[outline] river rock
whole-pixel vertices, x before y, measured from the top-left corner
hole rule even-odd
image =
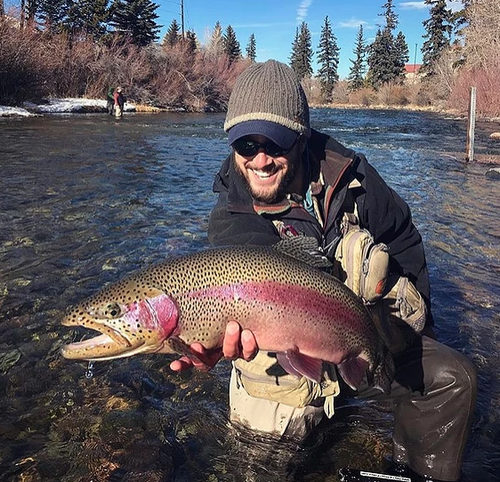
[[[489,137],[492,139],[499,140],[500,140],[500,132],[494,132],[492,133],[491,133]]]
[[[487,178],[492,179],[500,179],[500,167],[495,167],[497,168],[491,168],[487,170],[485,174]]]

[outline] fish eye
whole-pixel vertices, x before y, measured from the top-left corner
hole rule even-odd
[[[120,305],[114,301],[113,303],[109,303],[96,308],[95,313],[99,318],[103,318],[112,319],[118,318],[122,315],[122,311]]]

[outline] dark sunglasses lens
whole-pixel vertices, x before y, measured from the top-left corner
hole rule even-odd
[[[233,143],[233,147],[237,153],[245,157],[255,156],[258,153],[259,149],[263,148],[267,155],[271,156],[276,157],[280,156],[284,154],[289,151],[282,148],[273,142],[269,141],[264,144],[259,143],[251,140],[239,139]]]
[[[270,156],[274,157],[278,157],[282,155],[287,152],[287,150],[282,148],[273,142],[271,141],[270,141],[263,146],[262,146],[267,154]]]
[[[261,145],[252,141],[243,139],[239,139],[233,143],[233,147],[237,153],[245,157],[253,156],[257,153]]]

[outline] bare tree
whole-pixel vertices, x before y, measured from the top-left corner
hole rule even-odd
[[[488,70],[493,65],[499,65],[500,61],[500,0],[474,0],[467,9],[467,16],[469,24],[465,30],[465,51],[468,67],[476,69],[479,68]]]

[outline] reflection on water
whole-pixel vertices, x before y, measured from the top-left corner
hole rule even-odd
[[[84,333],[59,326],[65,308],[127,273],[171,255],[206,248],[207,217],[216,199],[211,191],[212,178],[228,149],[222,130],[223,115],[128,115],[120,122],[103,115],[74,115],[18,120],[0,120],[0,225],[0,481],[135,481],[336,480],[333,474],[342,464],[377,470],[390,452],[391,413],[382,405],[354,404],[339,407],[336,416],[307,447],[270,444],[227,424],[228,364],[221,363],[209,373],[173,374],[168,369],[169,357],[159,355],[96,363],[91,377],[86,377],[88,364],[61,359],[60,346]],[[496,370],[500,363],[500,211],[499,182],[485,178],[486,165],[464,165],[452,159],[465,143],[465,122],[422,113],[327,110],[312,110],[315,125],[367,156],[387,180],[412,207],[415,221],[425,239],[433,289],[434,314],[440,339],[471,357],[479,368],[480,388],[477,414],[464,465],[464,481],[494,481],[500,460],[500,393]],[[494,153],[486,127],[478,129],[484,148]]]

